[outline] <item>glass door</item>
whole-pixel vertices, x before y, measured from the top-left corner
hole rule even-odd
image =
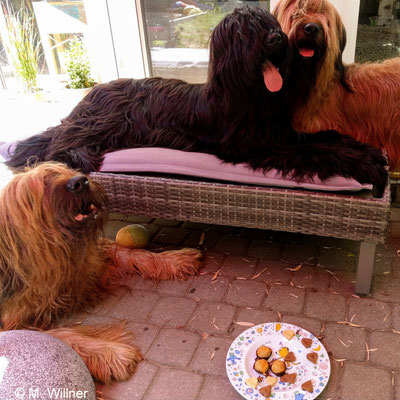
[[[200,1],[188,0],[184,1],[162,0],[142,0],[140,4],[142,9],[145,35],[149,52],[149,71],[152,76],[160,76],[166,78],[177,78],[193,83],[201,83],[206,80],[209,55],[208,50],[208,44],[210,36],[214,28],[225,15],[237,7],[247,5],[262,7],[269,10],[269,1],[237,1],[233,0],[219,1]]]

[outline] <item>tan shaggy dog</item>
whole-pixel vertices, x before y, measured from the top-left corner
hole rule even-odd
[[[341,133],[353,136],[357,140],[368,143],[378,148],[384,148],[388,153],[391,170],[400,170],[400,58],[391,59],[380,63],[372,63],[344,65],[342,61],[342,55],[346,42],[346,32],[340,16],[334,6],[326,0],[281,0],[276,6],[273,13],[280,23],[283,30],[288,36],[294,52],[289,69],[292,91],[291,101],[292,109],[292,122],[296,130],[311,133],[323,130],[336,130]]]
[[[109,240],[101,238],[107,215],[107,200],[103,190],[97,183],[91,181],[85,176],[58,163],[45,163],[15,176],[0,192],[0,317],[3,330],[26,329],[44,330],[49,334],[62,340],[72,347],[83,359],[95,379],[100,382],[109,383],[113,380],[127,380],[134,371],[136,365],[142,358],[138,350],[132,343],[132,334],[124,328],[124,324],[101,326],[73,325],[69,327],[61,327],[72,316],[80,312],[89,310],[111,293],[119,289],[128,278],[137,273],[143,277],[155,280],[181,279],[188,275],[196,273],[200,265],[200,251],[193,249],[187,249],[154,253],[141,249],[133,250],[119,246]]]

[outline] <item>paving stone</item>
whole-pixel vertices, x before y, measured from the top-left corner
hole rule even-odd
[[[286,244],[288,243],[299,244],[303,244],[307,236],[299,233],[296,233],[280,231],[271,231],[271,236],[270,234],[269,240],[270,240]]]
[[[155,306],[148,319],[149,322],[153,324],[158,326],[177,327],[181,327],[185,325],[189,320],[195,309],[197,304],[195,301],[183,298],[175,297],[166,297],[159,300],[159,301]]]
[[[141,400],[152,381],[158,370],[159,369],[155,366],[145,361],[139,364],[137,369],[132,377],[127,381],[112,385],[108,387],[105,386],[101,388],[102,396],[108,400]]]
[[[236,235],[239,234],[242,229],[243,228],[238,227],[234,227],[225,225],[212,225],[211,231],[220,232],[226,234],[232,234]]]
[[[204,231],[192,231],[184,243],[184,247],[191,247],[196,248],[200,247],[200,241],[202,241],[202,248],[209,250],[215,247],[221,236],[221,233],[218,232],[208,231],[204,233]],[[203,234],[205,235],[203,239]]]
[[[390,238],[394,238],[399,239],[400,237],[400,222],[396,221],[393,221],[389,226],[388,237]]]
[[[102,325],[119,323],[121,321],[111,317],[95,314],[90,313],[86,314],[85,313],[80,315],[71,317],[71,319],[67,321],[72,323],[70,324],[78,323],[76,324],[89,325]]]
[[[329,268],[335,270],[348,270],[355,271],[355,253],[348,249],[331,248],[327,249],[323,248],[322,247],[320,255],[318,258],[318,264]]]
[[[346,301],[345,297],[333,294],[321,292],[309,292],[306,301],[305,311],[305,315],[319,319],[323,321],[342,321],[345,319],[346,311],[345,312],[346,305]]]
[[[391,276],[392,274],[392,269],[393,257],[389,257],[381,255],[376,254],[375,257],[374,265],[373,270],[373,274],[376,275]]]
[[[235,278],[239,277],[242,278],[251,278],[257,271],[257,259],[249,257],[244,257],[232,256],[228,255],[224,260],[223,267],[220,272],[224,276]]]
[[[105,231],[105,236],[106,238],[111,240],[115,240],[117,232],[122,228],[127,225],[128,225],[127,222],[123,221],[111,220],[112,221],[108,221],[107,224]]]
[[[258,307],[262,302],[266,295],[266,287],[264,283],[258,282],[251,280],[233,280],[226,296],[226,302],[234,305],[241,306]]]
[[[228,288],[229,283],[229,279],[223,276],[219,276],[213,281],[213,274],[199,275],[190,287],[188,292],[189,297],[207,301],[214,302],[221,301]]]
[[[126,215],[126,222],[130,223],[147,224],[148,224],[154,220],[154,218],[150,216],[144,216]]]
[[[396,278],[400,278],[400,257],[397,257],[397,256],[393,258],[392,263],[392,268],[393,276]],[[399,246],[400,248],[400,245]]]
[[[392,207],[390,211],[390,221],[393,222],[400,222],[400,207]]]
[[[400,303],[400,279],[395,279],[389,276],[390,277],[373,277],[372,283],[372,287],[371,291],[373,299],[389,302]]]
[[[188,289],[193,283],[196,278],[194,277],[190,277],[185,280],[181,281],[177,281],[171,280],[158,282],[157,291],[162,294],[167,295],[175,295],[182,296],[186,294],[188,290]]]
[[[278,258],[282,250],[282,244],[265,240],[252,240],[249,247],[247,252],[248,256],[257,258],[276,259]]]
[[[352,361],[366,361],[366,348],[365,344],[367,340],[366,331],[361,328],[357,328],[344,325],[340,325],[335,323],[328,323],[326,326],[325,337],[322,341],[329,354],[331,354],[337,359],[344,359]]]
[[[370,353],[370,358],[372,363],[395,370],[400,371],[400,334],[391,333],[387,332],[372,332],[370,336],[369,344],[369,348],[377,348],[378,350]]]
[[[392,399],[393,395],[391,381],[391,376],[390,372],[375,367],[345,362],[342,384],[341,400],[361,400]]]
[[[257,269],[256,273],[260,272],[266,268],[265,272],[264,272],[255,280],[259,281],[263,281],[269,285],[280,284],[287,285],[291,279],[292,273],[287,269],[292,267],[292,265],[278,260],[271,260],[260,260]]]
[[[393,326],[395,330],[400,331],[400,305],[395,305],[393,308]]]
[[[185,221],[182,226],[184,229],[197,230],[203,231],[206,230],[211,229],[212,225],[203,223],[187,221]]]
[[[271,242],[274,241],[270,238],[273,236],[273,231],[263,229],[251,228],[244,228],[241,233],[241,235],[253,240],[267,240]]]
[[[227,378],[206,377],[205,382],[203,386],[200,394],[197,400],[243,400],[243,398],[233,387]]]
[[[321,322],[317,320],[300,316],[287,315],[283,315],[282,319],[282,323],[283,322],[295,325],[300,327],[310,332],[315,336],[317,337],[320,335],[321,327]]]
[[[222,334],[227,333],[228,329],[232,322],[236,309],[230,305],[213,303],[201,303],[198,307],[189,323],[189,328],[200,333],[217,334]]]
[[[295,286],[303,287],[307,289],[314,289],[324,291],[328,288],[330,280],[331,275],[323,268],[316,267],[312,266],[303,265],[301,269],[293,273],[292,277],[292,281]]]
[[[204,255],[203,266],[201,270],[201,272],[208,273],[214,273],[219,270],[220,270],[223,265],[223,263],[225,256],[221,253],[216,252],[212,251],[206,251]]]
[[[352,323],[366,327],[372,330],[387,330],[391,325],[391,309],[387,303],[377,301],[370,299],[358,298],[352,298],[350,302],[349,309],[347,316],[347,320],[352,320]]]
[[[304,263],[307,264],[314,264],[316,260],[317,255],[317,251],[316,247],[310,245],[302,244],[292,244],[288,243],[290,244],[286,244],[283,250],[281,258],[291,263],[300,264]]]
[[[153,309],[159,298],[160,297],[156,294],[139,291],[133,291],[127,294],[118,301],[111,314],[112,317],[130,321],[141,322],[145,320]]]
[[[127,323],[127,329],[131,330],[134,334],[134,343],[139,349],[143,356],[145,355],[158,335],[161,330],[157,327],[146,323],[132,322]]]
[[[331,277],[329,285],[330,289],[329,290],[330,292],[346,296],[351,296],[355,294],[355,290],[356,272],[352,271],[334,271]]]
[[[179,227],[182,223],[181,221],[166,219],[157,219],[152,223],[154,224],[161,227]]]
[[[304,305],[305,295],[305,290],[289,286],[272,286],[266,299],[264,303],[265,308],[283,313],[293,313],[291,314],[300,313],[302,310]]]
[[[151,292],[155,292],[158,288],[159,282],[155,282],[149,279],[143,279],[140,275],[136,275],[130,279],[127,283],[129,287],[133,289],[147,291]]]
[[[112,312],[117,305],[121,298],[128,294],[127,293],[126,291],[121,291],[121,293],[117,296],[111,296],[107,298],[96,306],[91,314],[97,316],[101,316],[112,317]]]
[[[249,243],[249,239],[239,236],[230,235],[226,235],[221,238],[216,247],[216,250],[226,254],[235,255],[241,255],[245,254],[245,251]]]
[[[247,322],[252,323],[255,325],[261,324],[263,323],[274,322],[278,321],[277,313],[273,312],[267,311],[256,310],[252,308],[241,308],[235,319],[237,323],[238,322]],[[243,326],[233,323],[232,324],[230,329],[230,333],[233,338],[237,337],[237,336],[250,327]]]
[[[163,329],[151,347],[147,354],[147,358],[151,361],[161,364],[175,367],[184,368],[188,366],[197,347],[200,341],[200,336],[194,333],[175,329]]]
[[[206,340],[201,342],[196,352],[191,365],[194,371],[210,375],[226,377],[226,356],[229,348],[232,343],[232,339],[209,336]]]
[[[182,244],[185,239],[189,236],[189,232],[184,230],[185,229],[177,228],[162,228],[154,237],[152,240],[156,243],[164,244],[169,245],[178,245]]]
[[[155,378],[152,385],[143,400],[183,400],[196,399],[202,385],[204,377],[191,372],[166,368],[163,368]]]

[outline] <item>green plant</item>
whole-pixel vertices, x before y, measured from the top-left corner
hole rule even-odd
[[[227,13],[222,11],[219,7],[215,7],[213,10],[205,14],[197,16],[176,24],[174,28],[174,47],[195,48],[207,48],[210,36],[214,28]]]
[[[23,5],[16,13],[11,6],[7,2],[6,7],[7,14],[5,18],[8,33],[8,37],[5,43],[6,50],[11,59],[16,75],[20,77],[24,86],[24,90],[28,92],[34,92],[39,90],[37,87],[38,62],[40,47],[40,41],[35,26],[34,19]]]
[[[86,48],[83,41],[79,38],[75,38],[70,41],[69,48],[65,55],[65,65],[68,76],[68,87],[73,89],[88,88],[94,86],[95,82],[91,77],[90,66],[89,60]]]

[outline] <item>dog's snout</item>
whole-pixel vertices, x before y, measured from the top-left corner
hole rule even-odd
[[[271,46],[275,46],[281,44],[282,42],[282,34],[278,32],[271,33],[267,40],[269,45]]]
[[[304,26],[304,31],[306,35],[311,36],[316,36],[320,32],[320,28],[318,24],[314,23],[309,23]]]
[[[82,175],[79,175],[72,178],[67,182],[66,186],[69,191],[73,193],[80,193],[85,191],[88,190],[89,186],[89,182],[86,176]]]

